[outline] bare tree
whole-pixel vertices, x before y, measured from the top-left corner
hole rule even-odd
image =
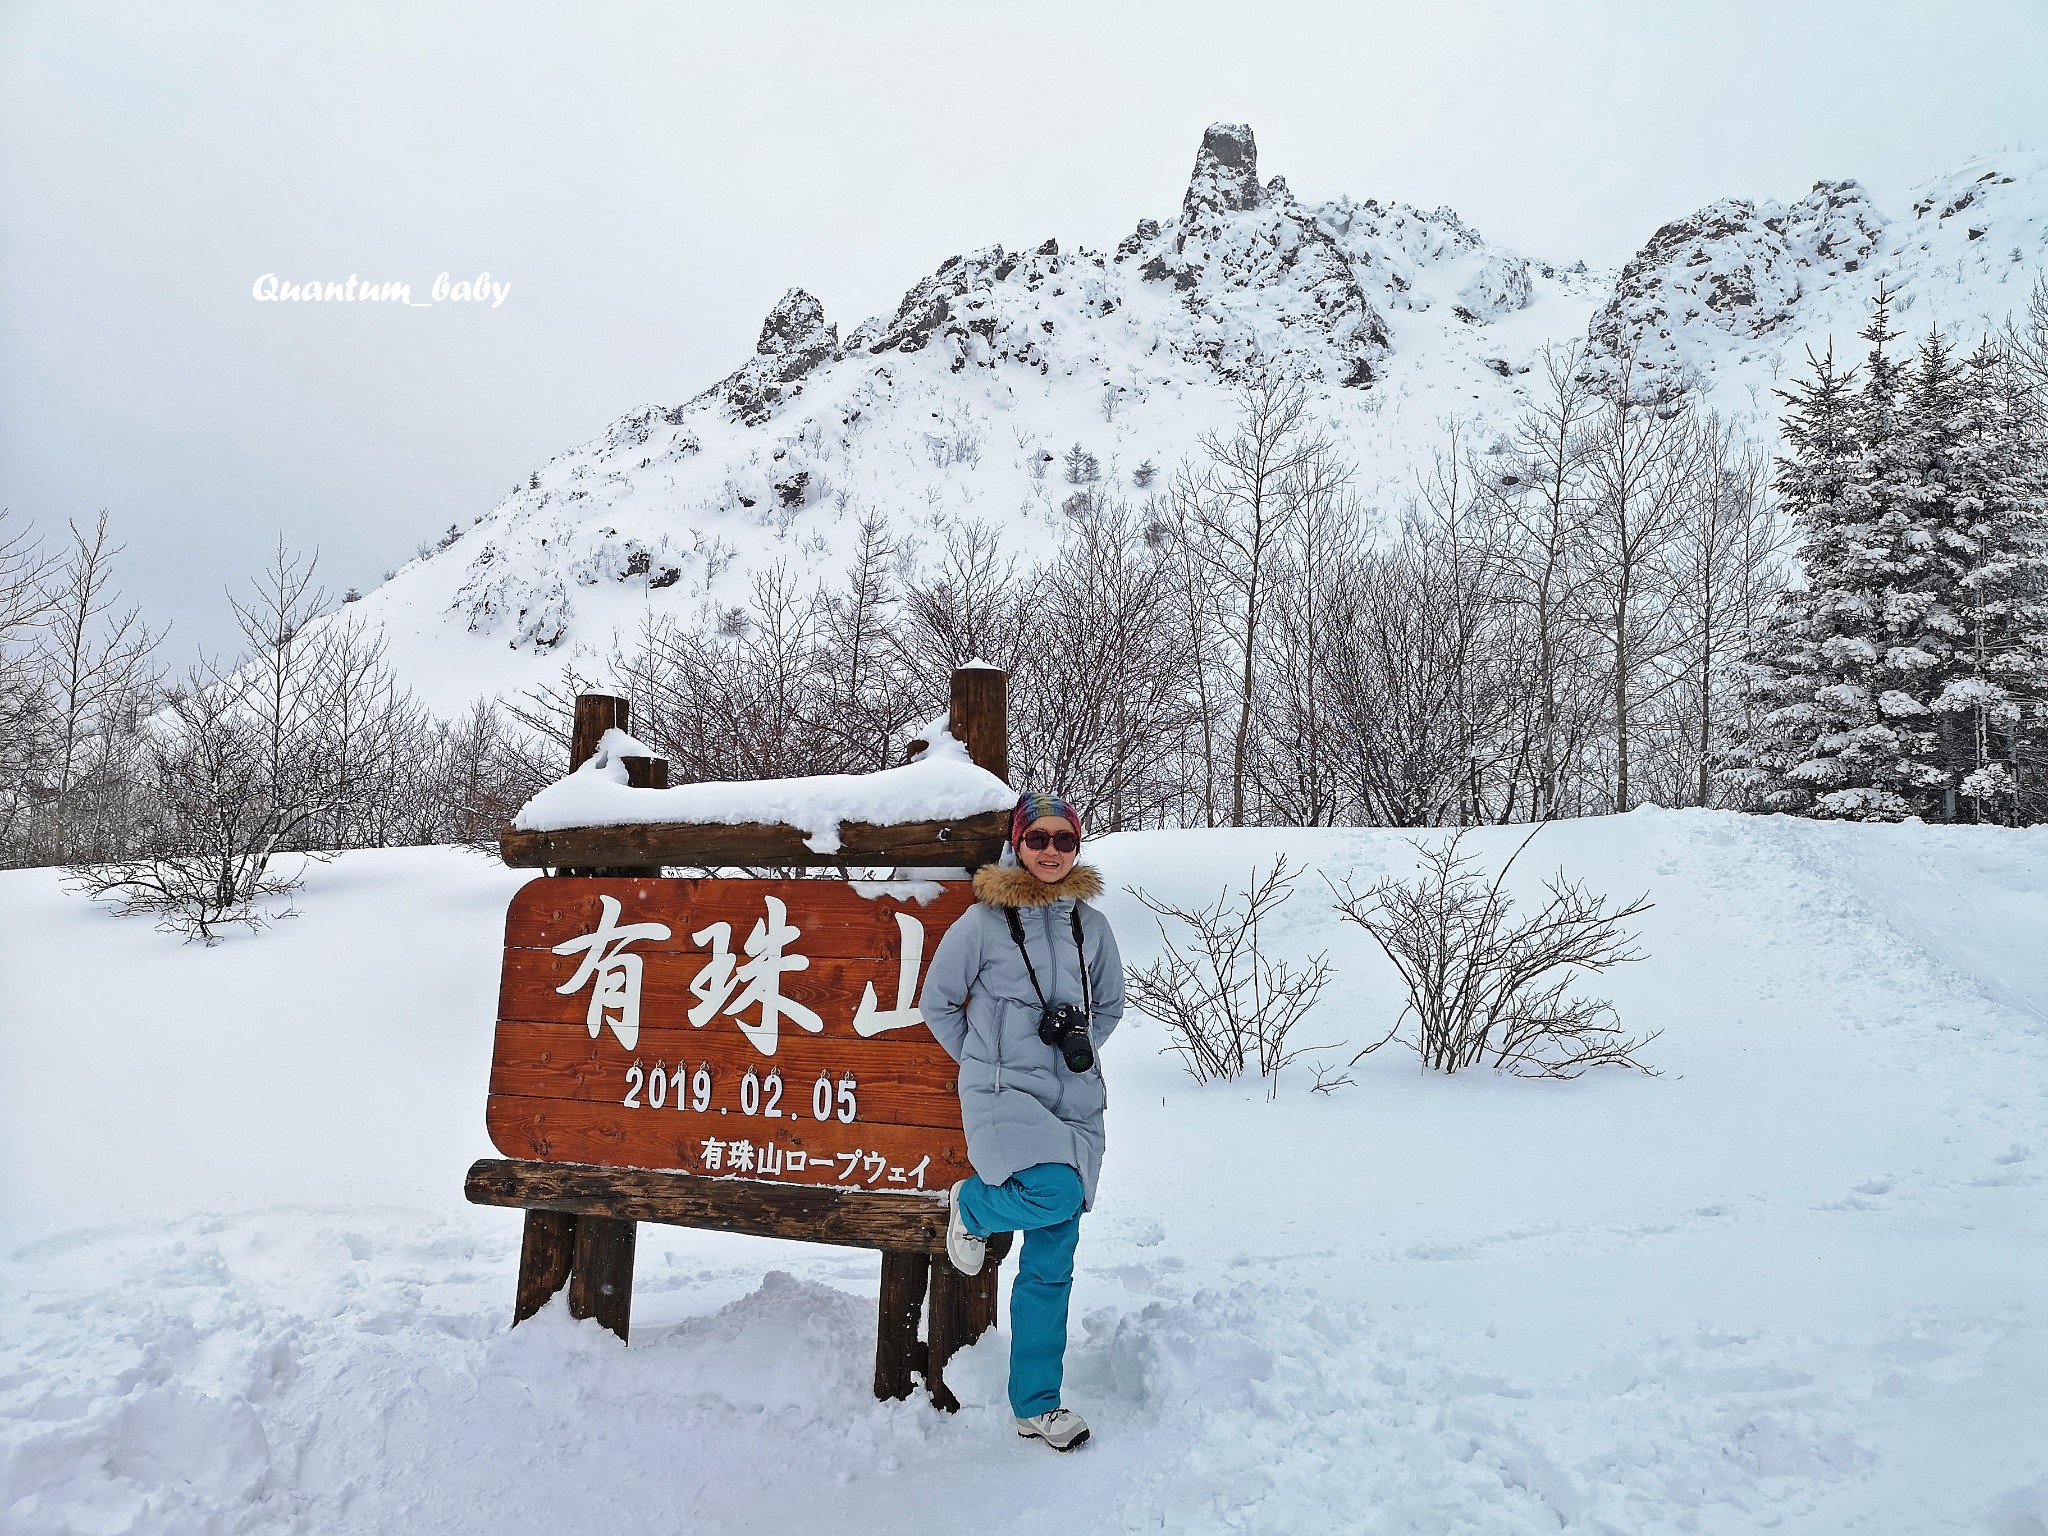
[[[1231,742],[1230,825],[1245,826],[1260,686],[1258,672],[1271,589],[1299,503],[1291,489],[1313,460],[1327,454],[1323,440],[1312,432],[1304,393],[1297,382],[1262,375],[1242,389],[1239,426],[1228,436],[1209,432],[1198,439],[1206,459],[1199,469],[1185,465],[1170,492],[1191,535],[1190,550],[1204,570],[1235,665],[1233,688],[1236,719]]]
[[[917,676],[944,679],[954,669],[976,659],[990,660],[1015,655],[1020,638],[1018,592],[1015,563],[1001,554],[1001,533],[996,524],[969,520],[951,525],[937,570],[906,583],[896,641],[907,668]]]
[[[1426,566],[1436,573],[1437,598],[1431,610],[1443,633],[1437,643],[1444,654],[1456,779],[1455,820],[1462,825],[1513,818],[1527,764],[1510,741],[1528,687],[1516,607],[1503,596],[1511,578],[1504,558],[1507,534],[1480,491],[1484,479],[1463,447],[1459,427],[1453,422],[1408,515],[1405,535],[1426,550]]]
[[[1339,914],[1365,928],[1402,974],[1408,1000],[1388,1036],[1359,1054],[1363,1057],[1395,1037],[1411,1015],[1418,1025],[1414,1043],[1424,1068],[1448,1072],[1487,1063],[1517,1075],[1571,1078],[1598,1064],[1647,1069],[1635,1056],[1656,1034],[1633,1040],[1623,1034],[1609,1003],[1568,995],[1579,971],[1598,972],[1642,958],[1622,924],[1651,906],[1646,897],[1610,911],[1606,900],[1560,874],[1546,883],[1549,900],[1533,915],[1518,919],[1503,882],[1537,827],[1490,881],[1476,871],[1476,860],[1462,852],[1464,831],[1433,846],[1415,841],[1421,874],[1411,883],[1386,878],[1363,892],[1330,881]]]
[[[1446,818],[1456,781],[1456,738],[1451,726],[1455,695],[1454,660],[1443,642],[1450,627],[1442,610],[1447,594],[1425,543],[1405,524],[1402,536],[1389,548],[1363,552],[1340,570],[1328,610],[1333,617],[1320,662],[1325,678],[1324,695],[1339,748],[1332,763],[1352,814],[1368,825],[1427,826]]]
[[[500,831],[528,799],[560,775],[568,746],[518,728],[495,702],[478,701],[461,721],[440,726],[427,782],[433,799],[430,814],[437,830],[433,840],[448,840],[495,855]]]
[[[347,610],[323,623],[317,640],[316,669],[305,684],[315,699],[311,726],[298,741],[301,756],[280,786],[295,786],[322,809],[307,823],[306,840],[323,847],[385,846],[405,839],[397,827],[403,818],[422,823],[425,807],[410,804],[421,793],[416,787],[431,752],[434,736],[425,711],[389,668],[383,635],[371,633]]]
[[[1338,574],[1357,559],[1363,535],[1363,510],[1345,493],[1351,469],[1327,445],[1304,458],[1284,489],[1294,508],[1276,582],[1268,669],[1274,701],[1267,714],[1270,727],[1261,743],[1258,790],[1262,813],[1289,825],[1329,825],[1338,813],[1338,795],[1333,762],[1333,721],[1324,681],[1331,604],[1341,592]]]
[[[1583,592],[1589,618],[1606,654],[1609,740],[1613,750],[1610,805],[1618,813],[1631,808],[1631,751],[1639,727],[1638,712],[1674,680],[1656,670],[1676,646],[1675,591],[1667,550],[1694,484],[1697,440],[1682,404],[1639,388],[1633,356],[1625,354],[1615,362],[1614,377],[1601,396],[1587,460],[1592,493],[1586,527],[1588,562]]]
[[[1515,806],[1514,758],[1501,745],[1525,676],[1512,608],[1500,601],[1485,533],[1470,526],[1447,529],[1441,514],[1421,505],[1409,508],[1394,541],[1360,553],[1340,567],[1321,662],[1333,729],[1332,761],[1350,814],[1369,824],[1415,826],[1506,818]]]
[[[1289,1045],[1291,1031],[1318,999],[1331,974],[1325,954],[1313,955],[1299,971],[1265,954],[1262,928],[1289,898],[1298,875],[1281,855],[1264,875],[1255,868],[1243,898],[1235,902],[1227,885],[1209,908],[1182,908],[1131,886],[1126,888],[1156,915],[1163,943],[1161,960],[1131,976],[1131,997],[1138,1009],[1167,1026],[1174,1050],[1197,1081],[1234,1080],[1253,1066],[1268,1083],[1268,1098],[1277,1094],[1279,1072],[1307,1048]],[[1165,923],[1169,917],[1193,932],[1186,946]]]
[[[2024,320],[2008,320],[2002,347],[2017,379],[2032,397],[2038,409],[2048,410],[2048,276],[2038,276],[2030,290]]]
[[[319,793],[307,772],[314,760],[310,739],[319,727],[321,649],[308,629],[325,605],[325,593],[314,583],[318,556],[301,556],[289,550],[280,538],[268,566],[251,583],[247,596],[230,596],[230,608],[246,647],[244,656],[232,667],[214,669],[215,680],[228,686],[257,729],[263,770],[274,796],[307,802]]]
[[[1211,827],[1217,824],[1219,801],[1219,732],[1222,728],[1228,664],[1220,600],[1209,565],[1198,553],[1199,526],[1188,498],[1172,496],[1161,506],[1156,500],[1147,538],[1165,552],[1164,572],[1172,597],[1183,665],[1180,684],[1187,701],[1187,715],[1193,723],[1191,757],[1183,777],[1181,821]]]
[[[90,739],[112,728],[133,731],[137,707],[156,679],[151,663],[157,640],[133,606],[116,612],[118,597],[112,586],[112,563],[120,548],[110,547],[108,517],[102,511],[89,532],[70,524],[72,547],[49,589],[46,619],[37,649],[53,702],[55,731],[44,772],[51,795],[61,797],[75,788]]]
[[[1107,501],[1078,520],[1074,532],[1032,585],[1030,640],[1011,662],[1012,767],[1022,782],[1055,785],[1089,817],[1111,831],[1165,820],[1178,790],[1172,767],[1194,725],[1178,679],[1184,665],[1171,582],[1161,577],[1168,554],[1145,543],[1134,513],[1119,501]]]
[[[165,929],[212,944],[229,925],[259,927],[268,921],[260,902],[288,894],[302,879],[303,865],[287,875],[272,864],[320,809],[295,797],[280,799],[268,765],[266,721],[247,706],[239,690],[222,684],[217,668],[201,668],[170,694],[164,711],[148,733],[143,763],[152,819],[133,857],[73,868],[73,885],[91,895],[111,899],[117,913],[155,915]]]
[[[1671,664],[1678,679],[1671,691],[1674,729],[1666,753],[1669,802],[1707,805],[1712,799],[1713,777],[1728,724],[1727,715],[1741,708],[1739,679],[1734,675],[1745,635],[1756,633],[1781,582],[1786,535],[1776,518],[1769,494],[1770,466],[1764,454],[1744,444],[1716,417],[1698,422],[1693,482],[1671,534],[1666,560],[1673,579]]]
[[[1521,750],[1528,757],[1531,788],[1530,819],[1541,821],[1565,813],[1567,778],[1576,764],[1588,717],[1584,685],[1587,643],[1580,589],[1585,577],[1585,544],[1589,505],[1586,466],[1594,398],[1582,380],[1583,350],[1574,345],[1545,351],[1542,390],[1522,412],[1510,437],[1511,465],[1483,488],[1502,528],[1503,598],[1520,609],[1529,644],[1527,659],[1531,715]]]
[[[10,864],[21,859],[20,841],[37,798],[42,760],[51,734],[54,709],[30,640],[49,610],[48,578],[55,564],[42,547],[33,527],[15,523],[8,510],[0,507],[0,854]]]

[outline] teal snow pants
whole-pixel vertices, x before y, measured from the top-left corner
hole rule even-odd
[[[1073,1263],[1084,1196],[1079,1171],[1065,1164],[1041,1163],[1020,1170],[999,1186],[991,1186],[971,1174],[959,1188],[959,1205],[966,1228],[977,1237],[1015,1230],[1023,1234],[1017,1273],[1011,1290],[1011,1353],[1008,1392],[1014,1416],[1033,1417],[1060,1406]]]

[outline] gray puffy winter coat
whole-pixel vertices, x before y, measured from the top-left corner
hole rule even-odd
[[[1049,885],[1021,866],[985,866],[973,877],[977,903],[948,928],[934,953],[918,1004],[933,1034],[960,1066],[959,1087],[970,1162],[985,1183],[1000,1184],[1022,1168],[1046,1162],[1072,1165],[1082,1177],[1086,1207],[1092,1207],[1104,1144],[1105,1094],[1099,1050],[1121,1019],[1125,1003],[1124,971],[1108,919],[1086,902],[1101,893],[1101,879],[1091,867],[1077,864],[1061,881]],[[1082,921],[1082,948],[1087,958],[1096,1066],[1075,1074],[1038,1032],[1041,1008],[1005,914],[1015,909],[1045,1002],[1082,1004],[1084,993],[1070,915],[1078,908]]]

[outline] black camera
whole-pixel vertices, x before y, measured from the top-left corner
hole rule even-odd
[[[1088,1033],[1088,1017],[1080,1006],[1064,1004],[1044,1006],[1039,1027],[1039,1035],[1042,1041],[1057,1048],[1070,1072],[1081,1073],[1090,1070],[1094,1064],[1094,1056]]]

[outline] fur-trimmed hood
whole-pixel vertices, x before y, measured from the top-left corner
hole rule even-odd
[[[1078,863],[1058,882],[1046,883],[1022,866],[988,865],[975,871],[972,884],[975,896],[981,903],[1000,908],[1018,908],[1050,905],[1062,899],[1085,901],[1099,897],[1103,888],[1100,876],[1093,867]]]

